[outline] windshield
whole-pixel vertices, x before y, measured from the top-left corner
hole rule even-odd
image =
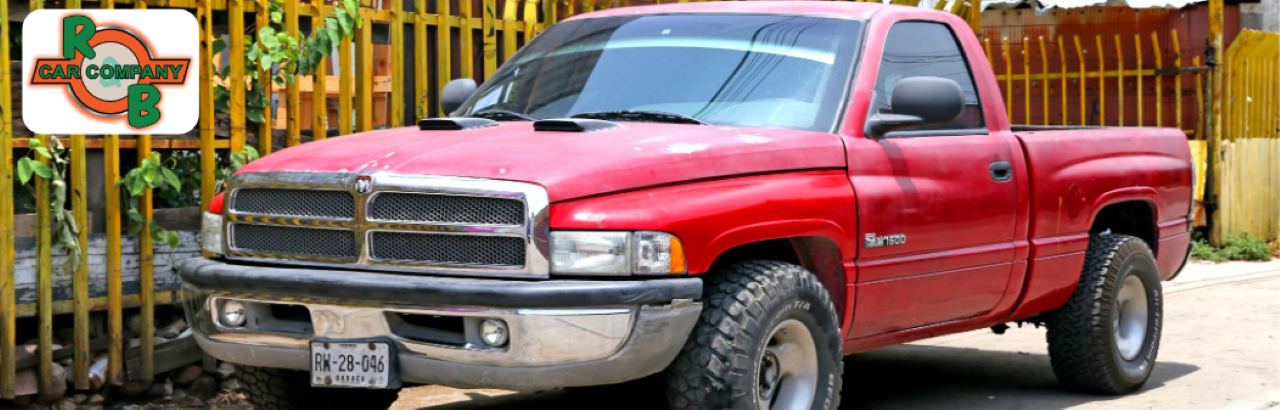
[[[464,116],[491,110],[512,112],[539,119],[570,117],[577,114],[611,111],[640,111],[678,114],[711,124],[831,131],[857,54],[861,21],[842,19],[778,15],[677,14],[588,18],[557,24],[538,36],[498,70],[456,114]]]

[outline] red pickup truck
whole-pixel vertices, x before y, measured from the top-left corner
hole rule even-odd
[[[451,117],[421,120],[418,127],[382,130],[304,144],[265,157],[239,170],[205,215],[204,248],[215,256],[182,263],[186,310],[199,344],[215,358],[243,365],[249,399],[261,408],[386,407],[404,384],[425,384],[531,390],[663,379],[671,408],[831,409],[839,406],[844,355],[936,336],[1027,321],[1046,325],[1052,368],[1065,386],[1112,395],[1138,389],[1152,372],[1160,340],[1162,316],[1161,282],[1178,274],[1188,254],[1193,172],[1185,136],[1176,129],[1012,126],[979,42],[965,22],[944,12],[869,3],[745,2],[677,4],[615,9],[581,15],[548,28],[478,87],[470,79],[450,82],[440,98]]]

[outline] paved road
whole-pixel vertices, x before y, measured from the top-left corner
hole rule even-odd
[[[1165,327],[1160,356],[1152,378],[1139,393],[1120,397],[1082,395],[1062,390],[1056,382],[1048,361],[1043,329],[1015,327],[1002,336],[986,330],[964,333],[847,357],[843,409],[1249,409],[1280,408],[1280,260],[1267,263],[1193,264],[1177,280],[1165,283]],[[535,393],[518,393],[496,390],[465,390],[428,386],[405,390],[393,409],[406,410],[557,408],[562,410],[583,409],[660,408],[660,393],[647,391],[620,392],[608,398],[558,390]]]

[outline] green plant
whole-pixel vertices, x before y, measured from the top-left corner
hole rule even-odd
[[[30,183],[34,176],[39,176],[47,183],[51,198],[49,209],[53,224],[52,245],[61,246],[65,249],[67,256],[65,268],[69,271],[77,270],[80,257],[79,228],[71,211],[66,209],[67,189],[66,175],[69,165],[68,154],[58,138],[49,138],[53,146],[46,147],[39,139],[33,138],[29,140],[29,149],[28,154],[18,159],[17,170],[19,183],[34,193],[37,189]],[[38,161],[37,156],[48,160],[49,164]]]
[[[201,183],[200,156],[198,150],[167,150],[161,152],[161,162],[167,164],[177,176],[181,186],[192,187],[198,187]],[[154,191],[155,207],[160,208],[176,208],[200,206],[200,199],[198,191],[194,189],[180,190],[168,185],[164,185]]]
[[[236,172],[246,164],[258,159],[259,155],[258,151],[253,147],[246,145],[238,152],[233,152],[224,158],[219,158],[219,164],[216,169],[216,177],[219,188],[225,188],[226,181]]]
[[[1265,240],[1252,237],[1246,233],[1228,237],[1223,247],[1215,248],[1198,232],[1193,239],[1192,259],[1218,263],[1231,260],[1252,261],[1269,261],[1273,253],[1271,248]]]
[[[359,12],[360,0],[342,0],[341,7],[334,7],[332,13],[324,19],[323,26],[315,28],[310,35],[302,38],[295,38],[270,26],[257,28],[257,36],[246,42],[243,65],[246,74],[257,80],[261,69],[267,69],[275,84],[294,83],[296,76],[313,74],[324,58],[330,55],[335,45],[345,38],[353,38],[356,29],[362,26],[363,20]],[[261,124],[267,121],[263,113],[270,105],[270,90],[260,88],[256,81],[251,81],[246,91],[245,116],[249,121]],[[215,92],[215,110],[225,115],[229,112],[230,92],[223,86],[217,86]],[[283,16],[282,8],[285,0],[270,0],[269,5],[270,21],[274,24],[281,24]],[[223,40],[214,41],[212,52],[216,54],[228,47]],[[222,78],[227,78],[230,68],[229,64],[220,70],[213,68]],[[243,35],[243,33],[231,33],[231,35]]]
[[[153,240],[167,243],[172,248],[177,248],[179,244],[179,236],[174,232],[165,230],[153,221],[148,222],[140,211],[142,195],[149,189],[155,189],[167,186],[177,191],[181,190],[182,184],[177,174],[171,169],[165,166],[159,153],[153,152],[148,158],[144,158],[136,168],[132,169],[115,184],[116,188],[123,188],[121,198],[126,213],[129,218],[128,231],[129,235],[138,235],[145,227]]]

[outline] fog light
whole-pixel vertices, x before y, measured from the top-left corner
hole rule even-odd
[[[481,327],[481,337],[485,344],[492,347],[499,347],[503,346],[507,343],[508,335],[507,325],[501,320],[493,319],[489,319],[482,322]]]
[[[246,318],[245,306],[242,302],[234,300],[226,300],[222,302],[221,313],[221,320],[224,325],[235,327],[239,327],[245,324]]]

